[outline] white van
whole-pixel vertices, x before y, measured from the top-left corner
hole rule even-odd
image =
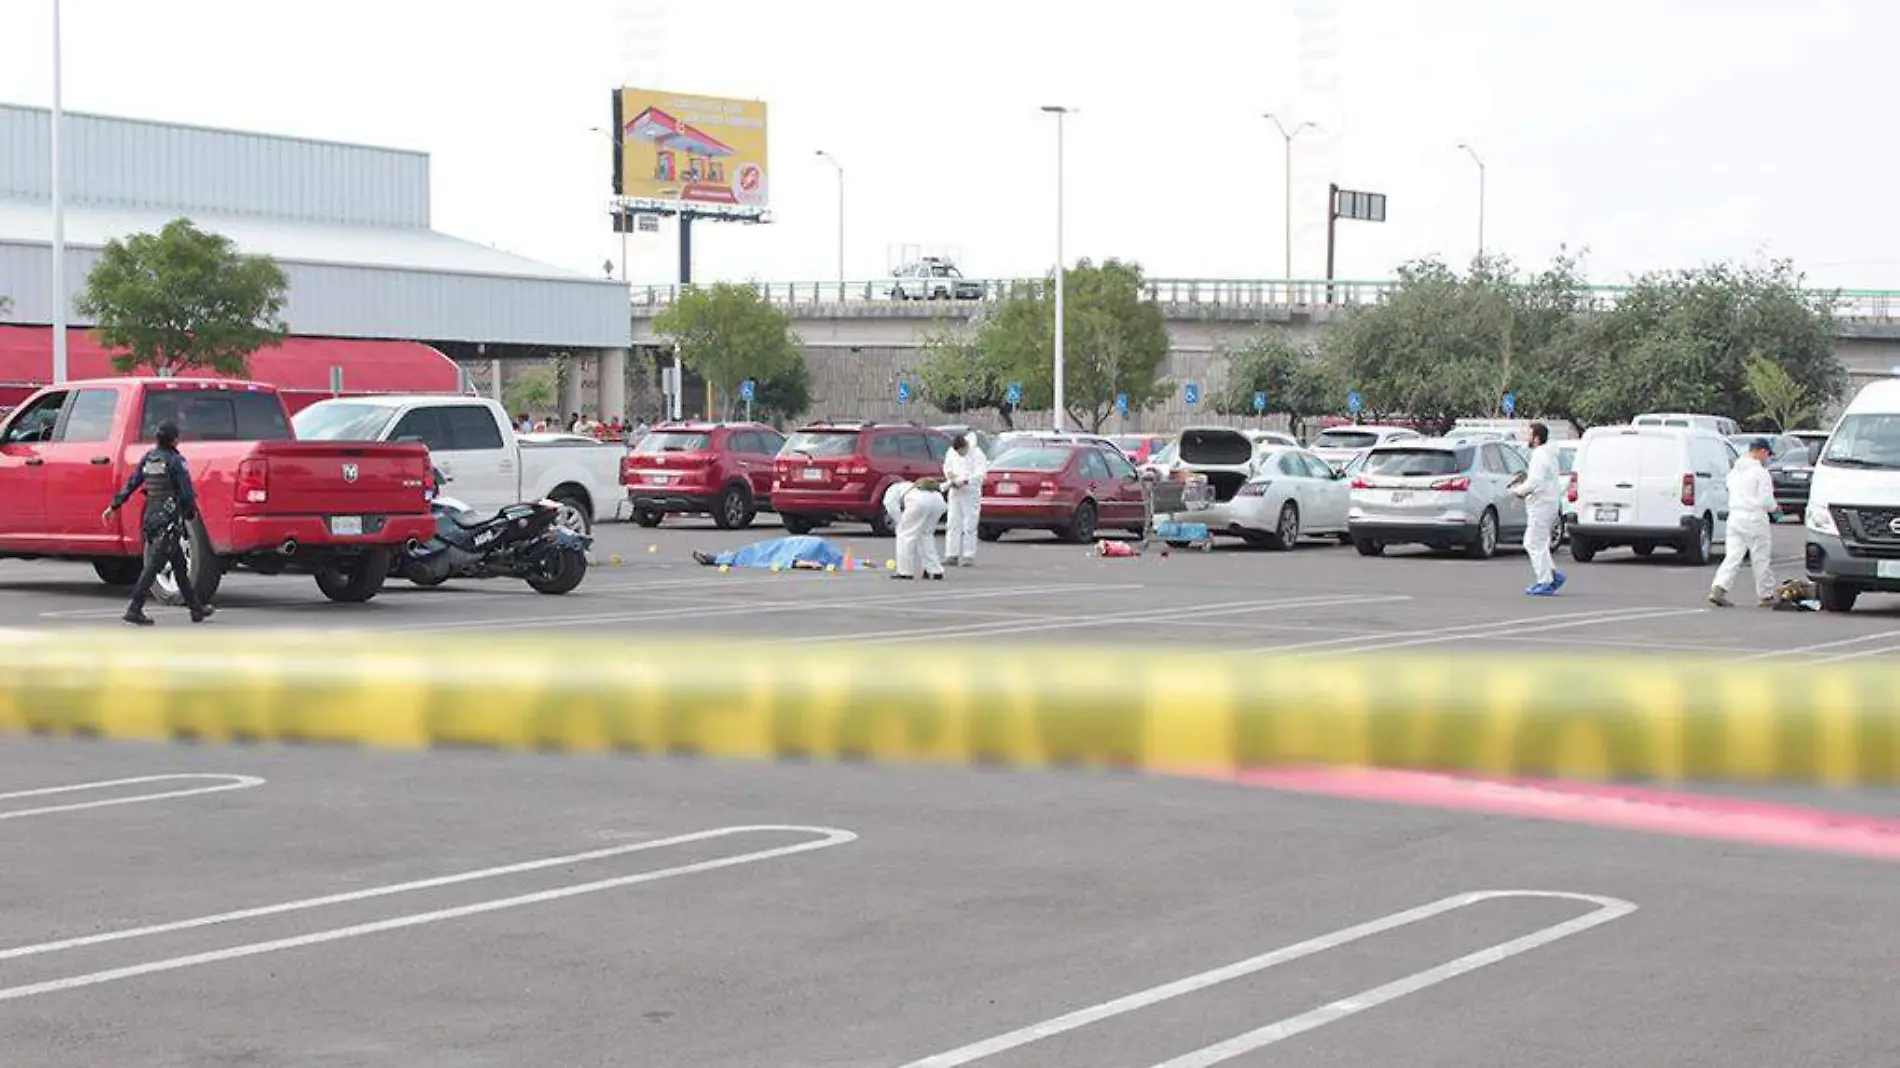
[[[1647,426],[1591,427],[1578,447],[1572,483],[1576,520],[1570,532],[1573,559],[1587,563],[1605,547],[1630,546],[1638,556],[1649,556],[1659,545],[1672,548],[1691,564],[1705,565],[1725,538],[1728,507],[1726,478],[1737,456],[1725,438],[1709,430]]]
[[[1689,413],[1646,413],[1635,416],[1631,424],[1640,427],[1661,427],[1706,430],[1724,437],[1735,436],[1740,430],[1734,419],[1712,415]]]
[[[1814,467],[1805,518],[1807,575],[1816,583],[1823,609],[1840,613],[1851,610],[1861,592],[1900,592],[1900,381],[1877,381],[1861,389],[1836,425]]]

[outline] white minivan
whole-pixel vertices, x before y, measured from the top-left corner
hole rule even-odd
[[[1816,583],[1823,610],[1849,612],[1862,592],[1900,593],[1900,381],[1878,381],[1865,386],[1850,404],[1815,462],[1804,523],[1806,531],[1805,563],[1808,576]]]
[[[1590,428],[1585,434],[1576,455],[1570,493],[1574,495],[1575,521],[1570,531],[1572,558],[1587,563],[1602,549],[1626,545],[1645,558],[1659,547],[1671,547],[1686,561],[1700,566],[1709,562],[1715,546],[1725,540],[1728,505],[1726,479],[1737,455],[1726,439],[1710,430],[1633,425]]]
[[[1697,429],[1710,431],[1725,437],[1731,437],[1740,432],[1735,420],[1725,417],[1693,413],[1640,413],[1632,421],[1632,425],[1643,427],[1663,427]]]

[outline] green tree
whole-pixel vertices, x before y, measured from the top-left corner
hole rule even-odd
[[[812,396],[811,377],[807,362],[801,357],[780,374],[756,382],[753,418],[777,425],[797,420],[810,409]]]
[[[543,414],[553,411],[559,400],[559,389],[554,370],[548,367],[538,367],[516,377],[504,390],[504,403],[510,414],[528,413],[532,416]]]
[[[1116,395],[1125,394],[1131,410],[1148,410],[1167,397],[1172,387],[1159,376],[1170,349],[1163,309],[1144,298],[1146,283],[1138,264],[1110,259],[1097,266],[1086,259],[1065,273],[1064,401],[1068,420],[1098,431],[1114,412]],[[1047,284],[1018,286],[978,332],[984,365],[1004,381],[1020,381],[1024,388],[1023,408],[1047,411],[1053,404],[1053,289]]]
[[[1730,414],[1753,413],[1763,405],[1748,386],[1748,366],[1758,357],[1770,358],[1805,394],[1809,404],[1837,399],[1847,386],[1846,369],[1833,349],[1833,296],[1808,291],[1790,263],[1779,261],[1760,267],[1719,265],[1693,270],[1651,274],[1638,279],[1610,309],[1592,318],[1584,331],[1583,344],[1599,361],[1583,376],[1580,408],[1590,423],[1622,422],[1643,411],[1674,410]]]
[[[251,353],[279,342],[288,331],[282,315],[287,287],[285,275],[271,258],[239,254],[227,237],[201,230],[182,217],[165,225],[157,234],[143,233],[108,242],[76,302],[79,312],[93,321],[95,333],[106,346],[117,350],[112,363],[121,374],[141,367],[171,374],[198,367],[238,378],[246,374]]]
[[[653,332],[677,343],[682,362],[710,384],[729,412],[742,403],[738,399],[739,384],[748,378],[760,383],[785,378],[804,362],[802,349],[791,329],[789,315],[767,302],[757,287],[724,283],[687,289],[674,304],[653,319]]]
[[[915,373],[923,398],[944,413],[955,414],[995,409],[1006,426],[1013,428],[1014,407],[1007,400],[1008,380],[983,342],[982,325],[974,329],[940,325],[926,334],[922,347],[923,359]]]
[[[1297,344],[1285,330],[1269,326],[1231,355],[1225,386],[1211,398],[1213,409],[1222,415],[1254,415],[1253,398],[1258,391],[1267,393],[1268,411],[1288,413],[1295,436],[1302,436],[1305,419],[1335,410],[1343,393],[1335,389],[1318,355],[1308,347]]]
[[[1766,420],[1778,431],[1786,431],[1805,422],[1811,417],[1812,403],[1807,389],[1791,377],[1779,364],[1758,354],[1750,360],[1745,372],[1746,389],[1759,405],[1756,415]]]

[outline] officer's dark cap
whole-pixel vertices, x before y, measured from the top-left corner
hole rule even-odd
[[[160,422],[156,429],[155,440],[160,447],[170,448],[176,445],[179,435],[179,430],[176,424],[170,421]]]

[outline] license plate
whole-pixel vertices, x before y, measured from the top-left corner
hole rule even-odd
[[[998,494],[1004,496],[1014,496],[1020,494],[1020,485],[1013,483],[1006,482],[998,484],[997,489]]]
[[[1793,481],[1802,482],[1808,481],[1811,473],[1803,471],[1791,472],[1791,477]]]
[[[671,482],[673,476],[667,475],[652,475],[648,477],[651,484],[664,486]]]
[[[359,516],[340,516],[331,518],[330,527],[333,535],[342,536],[361,536],[363,532],[363,519]]]
[[[800,475],[801,479],[808,482],[815,482],[822,481],[825,477],[823,469],[815,468],[805,468]]]
[[[1594,510],[1594,521],[1598,523],[1614,523],[1618,521],[1619,509],[1614,507],[1603,508],[1601,507]]]
[[[1395,504],[1403,503],[1410,500],[1413,495],[1412,491],[1406,490],[1396,490],[1391,492],[1390,501]]]
[[[1900,579],[1900,560],[1882,560],[1877,562],[1877,576],[1882,579]]]

